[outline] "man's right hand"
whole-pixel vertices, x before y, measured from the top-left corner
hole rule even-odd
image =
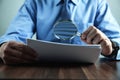
[[[0,56],[5,64],[14,64],[29,63],[34,63],[36,60],[38,55],[37,54],[33,49],[28,46],[18,42],[12,41],[8,42],[7,42],[3,44],[2,45],[0,48]]]

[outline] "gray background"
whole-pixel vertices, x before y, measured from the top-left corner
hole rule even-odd
[[[23,4],[24,0],[0,0],[0,36],[2,36],[5,32],[8,27],[8,26],[14,17],[17,13],[18,10],[22,4]],[[108,1],[110,5],[110,7],[114,17],[115,17],[119,24],[120,24],[120,5],[119,7],[120,3],[119,5],[120,1],[120,0],[108,0]]]

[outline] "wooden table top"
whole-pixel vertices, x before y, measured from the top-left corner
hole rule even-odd
[[[45,80],[54,79],[82,79],[86,80],[91,79],[97,79],[102,80],[100,79],[109,80],[120,80],[120,61],[113,61],[106,59],[102,58],[100,59],[94,64],[71,64],[73,63],[69,64],[58,64],[60,63],[54,64],[50,64],[52,65],[47,64],[41,65],[42,64],[37,65],[39,64],[31,65],[5,65],[1,63],[0,66],[0,79],[47,79]]]

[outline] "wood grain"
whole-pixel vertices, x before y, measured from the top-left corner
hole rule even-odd
[[[105,59],[101,59],[99,60],[94,64],[80,64],[82,63],[76,64],[60,64],[58,63],[53,65],[51,64],[52,65],[47,64],[45,65],[41,65],[39,62],[39,65],[34,64],[30,65],[14,65],[16,66],[10,65],[5,65],[1,63],[0,64],[0,79],[47,79],[45,80],[54,79],[74,79],[72,80],[78,79],[82,79],[87,80],[91,79],[108,80],[120,80],[120,61],[113,61]]]

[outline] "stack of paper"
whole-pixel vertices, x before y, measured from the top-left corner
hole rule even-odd
[[[88,45],[82,46],[75,44],[66,44],[51,42],[46,41],[38,40],[27,39],[27,42],[28,46],[29,46],[35,50],[39,55],[39,58],[42,59],[50,61],[48,60],[58,61],[56,60],[69,61],[84,62],[91,63],[95,63],[97,59],[98,59],[101,52],[101,46],[99,45]]]

